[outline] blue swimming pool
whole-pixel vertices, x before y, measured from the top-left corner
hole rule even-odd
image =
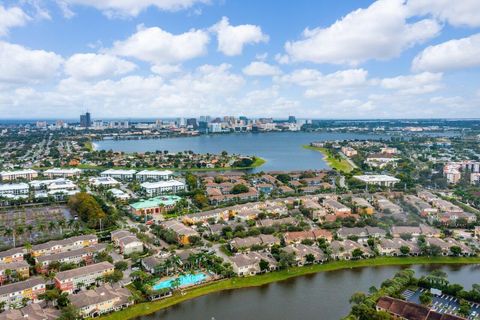
[[[184,287],[194,285],[199,283],[203,281],[209,277],[205,274],[203,273],[199,273],[197,274],[193,274],[183,275],[178,277],[180,280],[180,286],[178,287]],[[161,281],[155,284],[153,287],[154,290],[160,290],[173,287],[172,286],[172,284],[175,279],[170,279],[162,281]]]

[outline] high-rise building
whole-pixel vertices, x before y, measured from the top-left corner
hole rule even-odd
[[[288,122],[291,123],[296,123],[296,117],[294,116],[289,116],[288,118]]]
[[[187,120],[187,126],[191,126],[193,129],[197,129],[198,127],[197,121],[196,118],[190,118],[188,119]]]
[[[83,115],[80,115],[80,126],[85,128],[89,128],[90,127],[92,123],[91,120],[91,116],[89,112],[87,112]]]

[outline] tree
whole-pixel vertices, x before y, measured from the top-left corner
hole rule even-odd
[[[432,301],[432,296],[428,293],[425,292],[421,294],[419,298],[421,304],[425,305],[429,305]]]
[[[106,214],[96,199],[92,195],[82,192],[69,198],[68,205],[71,210],[77,213],[81,220],[86,223],[90,227],[95,228],[100,225],[100,220],[105,221]]]
[[[462,249],[458,246],[454,246],[450,247],[450,252],[455,256],[460,256],[462,253]]]
[[[311,254],[307,254],[305,257],[307,263],[311,264],[315,262],[315,257],[314,255],[310,253]]]
[[[363,257],[363,251],[359,248],[357,248],[353,250],[352,255],[353,258],[358,259]]]
[[[238,184],[234,185],[231,191],[232,194],[237,194],[246,193],[250,190],[249,189],[246,185],[242,184]]]
[[[265,272],[269,270],[269,262],[265,260],[261,259],[259,263],[260,270],[263,272]]]
[[[61,310],[61,314],[60,315],[59,320],[76,320],[81,318],[80,314],[77,308],[70,304],[69,304]]]
[[[355,292],[351,297],[349,301],[352,304],[358,304],[363,303],[366,299],[367,298],[365,293],[361,292]]]
[[[410,252],[410,248],[407,246],[401,246],[400,249],[401,254],[404,255],[408,255]]]
[[[115,269],[120,271],[124,271],[128,269],[128,263],[125,261],[119,261],[114,264]]]

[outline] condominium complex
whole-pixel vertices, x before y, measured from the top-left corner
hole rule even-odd
[[[30,180],[34,179],[38,177],[38,175],[37,171],[30,169],[23,169],[25,170],[8,171],[4,171],[0,172],[0,180],[3,181],[11,181],[19,179]]]
[[[169,193],[176,193],[181,191],[185,191],[186,187],[184,183],[176,180],[168,180],[170,181],[147,182],[141,184],[142,189],[145,191],[148,196],[155,196],[164,194]]]
[[[4,302],[7,309],[12,305],[20,305],[24,299],[31,300],[34,302],[39,302],[39,296],[45,292],[46,288],[45,280],[40,277],[35,277],[24,281],[0,286],[0,303]]]
[[[51,179],[56,178],[70,178],[75,177],[80,175],[82,171],[80,169],[76,168],[52,168],[54,169],[49,169],[45,171],[44,170],[44,175],[49,178]]]
[[[31,252],[32,257],[36,257],[70,251],[87,247],[94,245],[98,243],[98,239],[96,235],[90,235],[85,235],[68,238],[60,240],[46,242],[46,243],[36,245],[32,247]]]
[[[140,182],[153,181],[167,181],[172,179],[173,177],[173,172],[169,170],[157,171],[159,170],[143,170],[145,171],[138,172],[136,175],[137,180],[142,181]]]
[[[110,170],[103,171],[101,174],[102,177],[108,177],[121,180],[125,180],[129,181],[134,179],[136,171],[134,170],[124,170],[108,169]]]

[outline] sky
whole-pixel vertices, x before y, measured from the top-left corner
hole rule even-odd
[[[110,118],[163,118],[208,115],[216,116],[283,117],[293,114],[299,118],[330,119],[433,118],[480,118],[480,0],[321,0],[18,0],[0,0],[0,119],[70,119],[88,110],[95,119]]]

